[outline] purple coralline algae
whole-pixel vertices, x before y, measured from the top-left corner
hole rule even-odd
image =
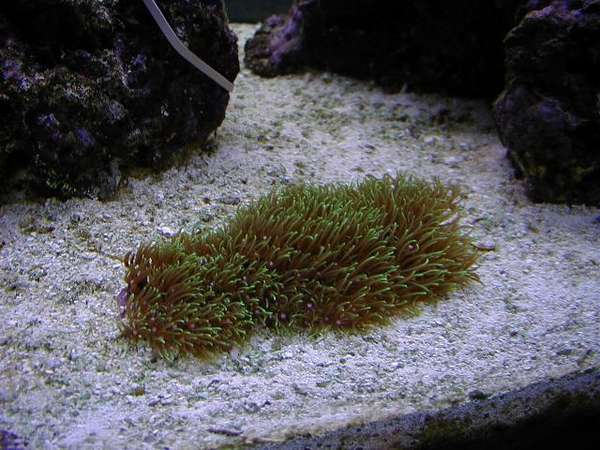
[[[224,119],[229,94],[179,56],[170,46],[142,2],[115,0],[100,2],[89,0],[46,0],[42,2],[16,1],[0,2],[0,115],[0,174],[4,177],[3,190],[11,189],[11,173],[27,173],[16,181],[47,195],[69,196],[82,195],[108,198],[115,192],[122,173],[133,167],[146,165],[159,170],[178,160],[189,143],[203,143]],[[236,37],[228,26],[222,2],[203,0],[174,0],[163,5],[163,12],[191,50],[232,82],[239,70]],[[162,114],[163,104],[170,104],[169,115]]]

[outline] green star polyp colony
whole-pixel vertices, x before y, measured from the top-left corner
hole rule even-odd
[[[178,354],[191,354],[203,358],[226,351],[247,341],[254,329],[269,328],[276,332],[302,330],[312,333],[333,330],[352,332],[364,331],[405,313],[414,313],[418,303],[435,301],[451,291],[478,279],[473,270],[478,254],[469,237],[460,227],[460,191],[436,181],[432,183],[399,175],[380,179],[369,178],[355,185],[292,185],[272,192],[238,211],[228,224],[216,230],[180,234],[170,239],[142,245],[135,252],[125,255],[126,286],[119,296],[122,312],[122,333],[133,342],[144,341],[160,354],[168,358]]]

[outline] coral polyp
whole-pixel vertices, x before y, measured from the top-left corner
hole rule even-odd
[[[413,312],[416,304],[439,299],[449,292],[478,279],[473,268],[479,256],[468,235],[460,228],[460,189],[397,174],[380,179],[370,178],[353,185],[294,185],[275,191],[240,209],[228,224],[216,230],[197,233],[183,233],[171,239],[143,245],[125,257],[127,287],[122,291],[123,335],[134,341],[144,341],[161,355],[192,354],[199,357],[209,357],[244,343],[255,329],[268,328],[278,331],[307,330],[314,333],[328,330],[363,331],[406,312]]]

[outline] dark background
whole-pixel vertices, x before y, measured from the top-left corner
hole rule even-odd
[[[293,0],[225,0],[225,4],[230,22],[259,22],[265,19],[272,14],[279,14],[287,12]]]

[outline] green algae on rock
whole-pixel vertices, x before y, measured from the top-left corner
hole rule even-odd
[[[479,254],[460,227],[459,188],[398,175],[381,179],[369,178],[355,185],[290,186],[274,191],[240,210],[226,226],[217,230],[193,234],[183,233],[169,240],[141,245],[136,252],[125,255],[127,287],[119,295],[123,319],[122,334],[134,342],[145,341],[161,355],[192,354],[199,357],[209,357],[244,343],[254,329],[268,328],[278,331],[306,330],[316,332],[328,330],[363,331],[403,313],[412,312],[418,303],[437,300],[450,291],[479,279],[472,269]]]

